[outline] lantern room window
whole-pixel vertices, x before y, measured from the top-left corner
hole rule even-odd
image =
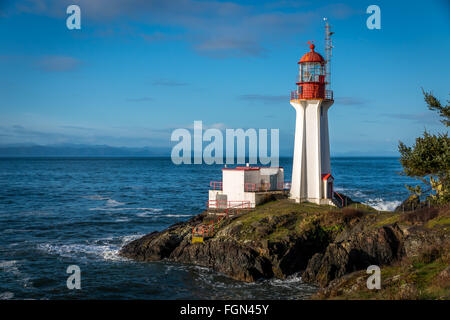
[[[317,82],[321,81],[321,77],[319,76],[324,76],[325,74],[325,69],[324,64],[322,64],[317,62],[314,62],[310,63],[302,63],[300,66],[300,82]]]

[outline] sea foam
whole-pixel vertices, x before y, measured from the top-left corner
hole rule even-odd
[[[7,292],[9,291],[1,293],[0,294],[0,300],[9,300],[14,298],[14,293],[12,292]]]
[[[381,198],[376,198],[374,199],[370,199],[363,203],[367,205],[368,205],[380,211],[394,211],[402,202],[398,200],[394,200],[390,201],[384,200]]]
[[[68,258],[93,259],[97,259],[113,261],[124,261],[128,260],[118,255],[122,246],[131,241],[139,238],[143,236],[142,234],[135,234],[133,235],[129,235],[112,238],[113,237],[93,240],[88,244],[51,244],[47,243],[38,245],[37,249],[53,255],[57,255]]]

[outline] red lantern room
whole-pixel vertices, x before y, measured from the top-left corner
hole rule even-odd
[[[310,46],[311,51],[305,54],[298,63],[299,65],[299,82],[296,83],[298,87],[296,91],[291,93],[291,100],[302,99],[324,99],[333,100],[332,91],[326,91],[325,86],[326,82],[325,78],[326,72],[325,68],[326,62],[324,58],[318,53],[314,51],[315,45],[311,43]]]

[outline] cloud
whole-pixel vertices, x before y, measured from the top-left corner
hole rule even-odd
[[[440,119],[438,115],[434,113],[428,112],[422,112],[424,113],[410,114],[400,114],[402,113],[388,114],[389,113],[380,114],[384,117],[396,119],[405,120],[411,121],[417,124],[422,124],[439,125],[440,123]]]
[[[121,146],[138,147],[149,146],[166,147],[170,145],[170,134],[172,130],[168,129],[157,129],[137,127],[106,128],[94,127],[89,127],[77,125],[63,125],[50,125],[45,127],[39,126],[6,125],[0,127],[1,144],[7,144],[28,143],[44,145],[65,143],[86,144],[104,144],[114,146]]]
[[[181,82],[177,81],[168,79],[160,79],[153,81],[152,85],[153,84],[155,86],[165,86],[172,87],[187,86],[188,84],[189,83]]]
[[[349,18],[355,15],[364,15],[365,13],[365,7],[363,6],[357,6],[360,7],[356,9],[342,3],[335,3],[337,4],[332,4],[324,8],[324,11],[327,12],[327,16],[333,19],[339,19],[337,20],[345,19]]]
[[[85,131],[91,131],[95,129],[92,128],[80,126],[68,125],[63,125],[61,126],[60,127],[60,128],[67,129],[71,129]]]
[[[366,99],[362,99],[357,97],[337,97],[335,100],[336,104],[349,105],[363,105],[367,103],[368,102]]]
[[[256,56],[260,57],[265,55],[263,54],[268,51],[254,40],[243,39],[221,38],[211,39],[205,40],[194,46],[196,50],[204,53],[213,57],[222,58],[233,56]]]
[[[252,94],[245,94],[247,95],[243,95],[239,96],[239,99],[248,101],[261,102],[265,104],[280,103],[285,102],[289,100],[289,97],[286,95],[272,95]]]
[[[142,24],[153,27],[162,28],[171,32],[156,32],[148,34],[141,30],[136,31],[136,35],[148,41],[157,41],[178,38],[173,36],[173,32],[177,32],[199,53],[219,58],[248,56],[263,57],[268,50],[264,47],[268,41],[280,41],[280,39],[291,39],[301,33],[322,23],[322,17],[326,16],[333,20],[346,19],[357,14],[364,14],[363,10],[356,10],[345,4],[333,4],[318,7],[309,1],[272,1],[261,3],[238,3],[226,1],[172,0],[168,1],[156,0],[94,0],[25,0],[14,6],[16,11],[49,16],[60,19],[65,16],[65,9],[70,4],[77,4],[81,7],[83,19],[89,23],[90,28],[105,29],[110,29],[112,24],[116,28],[121,28],[124,24],[114,22],[125,20],[133,20],[135,26]],[[104,34],[112,34],[110,30]]]
[[[44,71],[49,72],[65,72],[72,71],[79,67],[81,64],[80,60],[72,57],[66,56],[45,56],[40,58],[35,62],[35,66]]]

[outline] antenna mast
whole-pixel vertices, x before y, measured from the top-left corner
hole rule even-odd
[[[332,48],[333,48],[331,36],[335,33],[331,31],[331,27],[328,22],[328,20],[326,17],[323,19],[325,22],[325,42],[326,62],[326,77],[325,81],[326,85],[326,90],[330,90],[331,76],[331,66]]]

